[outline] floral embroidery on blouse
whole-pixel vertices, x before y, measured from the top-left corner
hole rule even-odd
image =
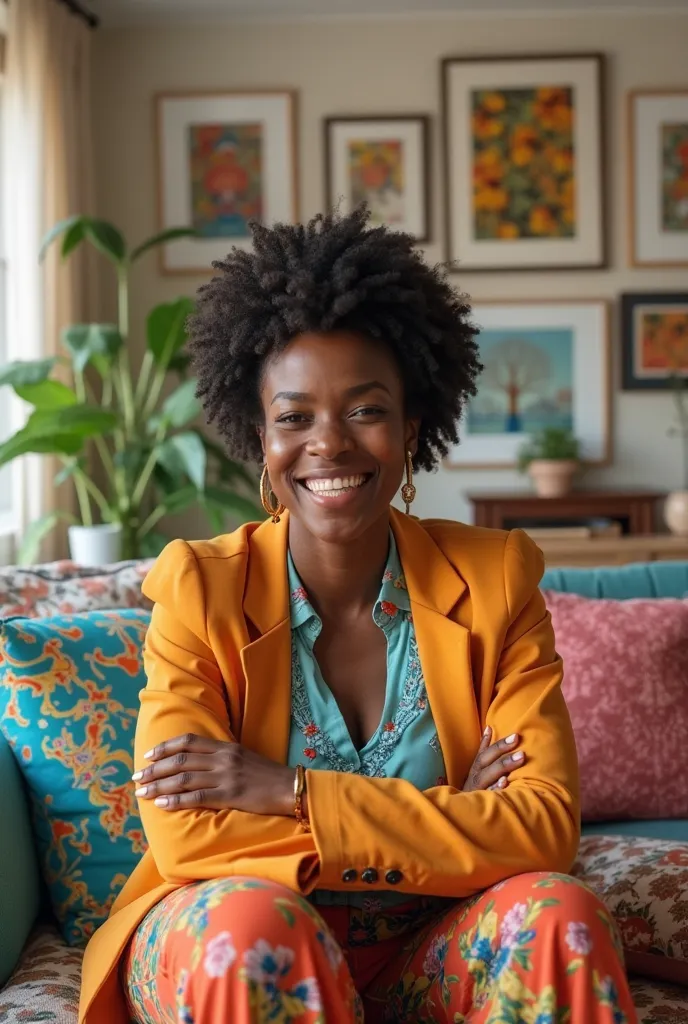
[[[292,720],[309,742],[302,752],[311,761],[318,755],[325,759],[332,770],[374,777],[385,777],[384,768],[407,728],[423,711],[427,702],[425,683],[420,663],[415,635],[412,631],[409,641],[410,653],[402,693],[393,719],[385,724],[379,732],[379,740],[370,752],[362,751],[359,756],[360,767],[339,753],[329,736],[321,731],[313,719],[313,715],[296,647],[292,642]],[[437,734],[430,745],[437,741]]]
[[[434,785],[437,777],[444,773],[444,762],[427,695],[412,618],[410,597],[393,535],[390,531],[390,550],[372,615],[374,622],[385,634],[388,648],[387,663],[388,675],[382,719],[377,729],[361,751],[354,747],[341,714],[319,670],[313,649],[323,626],[299,578],[290,556],[288,560],[292,638],[292,682],[289,763],[374,777],[397,776],[408,778],[421,788]],[[403,739],[410,728],[409,738]]]

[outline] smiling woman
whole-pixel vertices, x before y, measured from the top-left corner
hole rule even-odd
[[[305,226],[254,227],[255,252],[233,251],[202,290],[190,327],[202,402],[234,455],[265,461],[261,495],[269,520],[204,543],[176,541],[162,553],[143,590],[156,603],[144,653],[148,678],[137,726],[135,779],[149,849],[86,951],[81,1019],[89,1024],[250,1021],[256,1024],[341,1024],[394,1022],[593,1021],[632,1024],[635,1018],[611,919],[592,893],[566,876],[579,844],[579,807],[575,746],[561,690],[561,666],[539,585],[542,555],[525,536],[406,516],[389,507],[406,475],[401,498],[414,500],[413,470],[432,468],[457,438],[457,423],[480,369],[468,304],[417,254],[411,236],[370,227],[364,209],[345,217],[318,217]]]

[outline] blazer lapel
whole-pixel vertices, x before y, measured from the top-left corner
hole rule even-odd
[[[241,650],[241,660],[246,682],[246,696],[240,741],[251,749],[272,760],[286,763],[290,726],[291,678],[291,630],[287,572],[288,515],[284,514],[278,525],[266,520],[250,537],[247,578],[243,604],[245,616],[261,636]]]
[[[470,652],[470,631],[452,619],[451,614],[466,589],[465,582],[422,526],[416,521],[392,509],[392,527],[399,550],[411,602],[413,621],[430,704],[436,724],[450,784],[459,788],[463,785],[480,742],[480,723],[472,675]]]

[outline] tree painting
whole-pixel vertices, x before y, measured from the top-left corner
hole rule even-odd
[[[573,429],[573,338],[571,329],[534,329],[527,331],[490,329],[482,332],[479,338],[481,357],[484,367],[479,383],[479,393],[469,406],[467,425],[470,434],[531,433],[551,426]]]

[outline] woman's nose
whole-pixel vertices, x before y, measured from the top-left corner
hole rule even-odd
[[[333,419],[314,423],[306,448],[309,454],[316,455],[329,460],[335,459],[343,452],[349,450],[352,446],[352,440],[345,423],[338,419]]]

